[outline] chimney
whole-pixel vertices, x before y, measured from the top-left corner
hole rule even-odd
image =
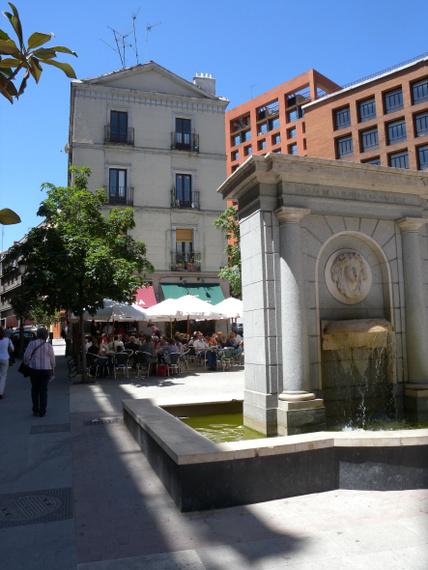
[[[193,83],[207,92],[213,95],[216,95],[215,80],[211,74],[205,74],[196,72],[196,76],[193,79]]]

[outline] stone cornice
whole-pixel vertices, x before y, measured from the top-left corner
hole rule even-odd
[[[222,185],[218,190],[225,199],[238,201],[243,194],[257,183],[273,183],[300,184],[342,189],[345,200],[347,191],[360,190],[418,196],[424,199],[428,199],[428,173],[423,171],[415,171],[334,160],[269,153],[265,156],[254,155],[238,168]]]
[[[281,224],[286,223],[294,223],[299,224],[302,219],[306,216],[311,213],[311,210],[306,208],[286,207],[283,206],[275,210],[275,214],[279,220]]]
[[[156,92],[143,92],[135,90],[95,85],[87,85],[80,84],[72,86],[75,98],[85,98],[101,100],[124,104],[140,104],[183,109],[208,112],[220,113],[224,114],[228,101],[224,100],[201,99],[196,97],[181,95],[160,93]]]

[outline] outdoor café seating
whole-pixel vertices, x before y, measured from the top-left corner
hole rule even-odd
[[[114,377],[116,380],[117,372],[120,371],[129,379],[129,355],[125,352],[119,352],[114,356],[113,363],[113,371]]]
[[[153,359],[152,355],[148,352],[142,351],[135,351],[136,363],[136,368],[137,374],[136,378],[139,378],[141,370],[145,376],[150,376],[151,366],[155,366],[156,369],[157,363]]]

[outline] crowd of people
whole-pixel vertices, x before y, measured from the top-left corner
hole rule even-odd
[[[178,353],[181,360],[185,360],[189,348],[193,347],[195,355],[202,359],[206,358],[208,369],[217,370],[217,349],[233,348],[233,353],[241,362],[243,355],[243,338],[235,330],[227,335],[221,331],[213,335],[205,335],[200,331],[196,331],[190,336],[184,333],[177,333],[172,337],[164,336],[155,324],[150,324],[151,333],[147,334],[143,333],[130,335],[126,334],[109,334],[100,332],[93,320],[91,327],[91,334],[87,339],[86,352],[91,355],[91,374],[99,367],[104,367],[107,376],[112,376],[115,356],[119,353],[126,351],[132,351],[131,358],[131,365],[135,366],[137,361],[135,353],[141,351],[150,357],[153,364],[170,363],[172,353]]]

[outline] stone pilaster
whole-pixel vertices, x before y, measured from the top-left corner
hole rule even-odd
[[[305,297],[305,285],[303,267],[303,258],[300,221],[311,212],[305,208],[282,207],[277,209],[275,213],[280,223],[280,261],[281,307],[282,363],[282,389],[278,397],[278,411],[277,418],[279,434],[290,434],[311,431],[325,422],[325,412],[322,400],[315,400],[315,394],[310,392],[308,331],[307,330],[307,313]]]
[[[407,417],[414,421],[428,421],[428,329],[426,303],[423,275],[419,230],[423,225],[428,223],[427,219],[405,217],[397,221],[402,237],[402,251],[405,299],[406,333],[408,373],[409,382],[405,387],[405,405]]]

